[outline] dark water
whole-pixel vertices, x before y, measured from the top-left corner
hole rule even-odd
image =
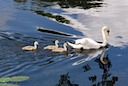
[[[128,17],[126,11],[128,7],[126,0],[120,1],[112,0],[114,1],[108,0],[103,1],[101,0],[95,0],[91,1],[81,0],[78,1],[70,0],[63,1],[59,0],[0,0],[0,44],[0,78],[4,77],[21,76],[29,76],[30,78],[25,81],[16,83],[10,82],[16,84],[20,86],[127,86],[128,84],[127,80],[128,76],[128,66],[127,68],[128,62],[128,33],[127,35],[128,29],[127,30]],[[55,53],[48,50],[43,50],[43,47],[52,44],[57,38],[60,42],[60,46],[62,46],[64,42],[68,41],[72,41],[75,39],[86,36],[90,37],[98,41],[102,41],[101,40],[100,28],[104,25],[109,25],[111,32],[111,34],[108,38],[108,42],[110,45],[107,49],[91,50],[77,51],[79,50],[71,50],[67,53]],[[32,45],[34,41],[39,41],[39,48],[34,51],[22,51],[21,48],[27,45]],[[44,28],[44,31],[37,30],[37,26]],[[104,58],[101,62],[102,54]]]

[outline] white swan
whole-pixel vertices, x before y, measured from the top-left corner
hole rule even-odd
[[[63,48],[56,48],[51,51],[55,52],[59,52],[58,53],[62,52],[66,52],[67,50],[67,43],[64,43],[63,46]]]
[[[105,27],[102,27],[102,34],[103,42],[101,43],[99,43],[90,38],[84,38],[75,40],[75,44],[68,42],[67,42],[69,46],[73,47],[71,48],[82,49],[80,48],[87,49],[98,49],[102,47],[105,47],[107,45],[106,34],[110,35],[109,34],[109,32],[110,32],[108,27],[107,26],[103,26]]]
[[[55,42],[55,45],[49,45],[43,48],[46,49],[51,50],[57,48],[58,48],[59,44],[58,46],[59,41],[57,39]]]
[[[38,49],[37,48],[38,42],[36,40],[34,43],[34,46],[28,46],[22,47],[22,50],[28,50],[29,51]]]

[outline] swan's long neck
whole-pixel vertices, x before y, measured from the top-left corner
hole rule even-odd
[[[102,29],[102,35],[103,43],[99,44],[103,47],[107,45],[106,34],[105,36],[105,31],[106,30]]]

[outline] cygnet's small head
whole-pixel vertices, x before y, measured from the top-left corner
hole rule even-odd
[[[105,26],[101,29],[104,30],[109,36],[110,32],[109,27],[107,26]]]
[[[55,43],[59,43],[58,39],[57,41],[56,39]]]
[[[36,40],[34,43],[34,45],[38,45],[39,44]]]
[[[62,45],[66,47],[67,45],[67,43],[65,43]]]

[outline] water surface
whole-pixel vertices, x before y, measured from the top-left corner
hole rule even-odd
[[[127,19],[127,13],[126,11],[128,7],[127,0],[120,1],[112,0],[96,0],[87,2],[83,0],[71,2],[69,0],[65,1],[57,0],[53,1],[45,0],[46,1],[40,0],[35,1],[33,0],[0,0],[0,12],[1,10],[0,19],[0,78],[4,77],[21,76],[30,76],[29,80],[24,81],[19,83],[11,82],[20,86],[123,86],[127,86],[128,84],[127,80],[128,76],[127,74],[128,72],[127,64],[128,58],[127,59],[128,53],[128,36],[127,31],[128,33],[127,24],[128,20]],[[48,50],[44,50],[43,47],[50,45],[55,43],[53,43],[57,38],[60,42],[60,47],[67,41],[73,42],[74,39],[85,37],[89,37],[94,39],[98,41],[102,41],[101,29],[105,24],[110,28],[111,32],[110,36],[107,37],[109,45],[109,47],[96,50],[86,50],[82,51],[76,50],[71,50],[67,53],[58,53],[52,52]],[[27,45],[33,45],[34,40],[39,42],[39,48],[34,51],[22,51],[21,48]],[[37,26],[44,28],[45,31],[41,31],[37,30]],[[103,62],[101,59],[103,54],[103,58],[104,56]],[[57,34],[59,33],[65,33],[63,34]],[[63,35],[67,33],[69,35]]]

